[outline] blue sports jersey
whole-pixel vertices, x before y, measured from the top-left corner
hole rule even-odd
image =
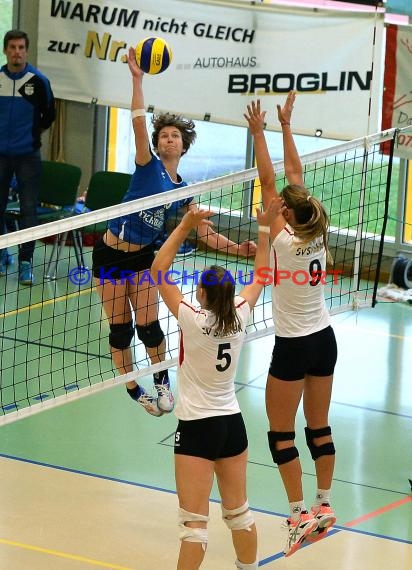
[[[108,227],[113,234],[122,240],[133,244],[142,245],[150,244],[163,234],[166,220],[176,214],[178,208],[185,206],[191,203],[192,197],[168,204],[129,214],[109,221]],[[137,165],[131,180],[129,188],[121,202],[126,202],[187,186],[187,183],[181,180],[176,183],[172,181],[162,162],[153,155],[150,162],[143,166]]]

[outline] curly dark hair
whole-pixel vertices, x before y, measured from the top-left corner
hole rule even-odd
[[[195,125],[193,121],[182,116],[168,113],[157,115],[153,115],[152,120],[152,124],[154,129],[152,135],[152,140],[153,148],[157,150],[159,134],[162,128],[169,126],[176,127],[181,132],[183,144],[183,154],[185,154],[189,148],[194,142],[196,138]]]

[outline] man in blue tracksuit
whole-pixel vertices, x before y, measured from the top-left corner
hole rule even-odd
[[[37,225],[37,208],[39,199],[41,175],[41,133],[50,127],[55,118],[55,105],[53,93],[48,78],[27,62],[29,39],[25,31],[11,30],[5,34],[2,48],[8,62],[0,68],[0,235],[5,232],[4,214],[8,200],[9,191],[13,175],[15,175],[19,194],[21,217],[20,230]],[[27,242],[19,248],[19,280],[21,284],[32,285],[34,281],[32,270],[32,261],[35,242]],[[12,263],[12,258],[4,248],[0,253],[0,276],[5,274],[7,264]]]

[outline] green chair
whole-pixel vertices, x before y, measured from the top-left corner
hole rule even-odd
[[[100,171],[92,174],[87,191],[85,203],[85,208],[92,211],[115,205],[120,204],[129,186],[131,178],[131,174],[105,171]]]
[[[81,213],[85,213],[120,204],[129,186],[132,175],[124,173],[105,171],[98,171],[92,175],[88,186],[83,209]],[[83,260],[83,235],[89,233],[103,235],[107,228],[107,222],[101,222],[90,226],[86,226],[73,231],[73,240],[78,251],[81,252],[81,257]]]

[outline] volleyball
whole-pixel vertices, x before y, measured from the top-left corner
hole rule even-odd
[[[136,47],[136,60],[138,65],[145,73],[152,74],[157,74],[165,71],[169,66],[172,59],[172,52],[168,44],[164,39],[157,37],[148,37],[139,42]]]

